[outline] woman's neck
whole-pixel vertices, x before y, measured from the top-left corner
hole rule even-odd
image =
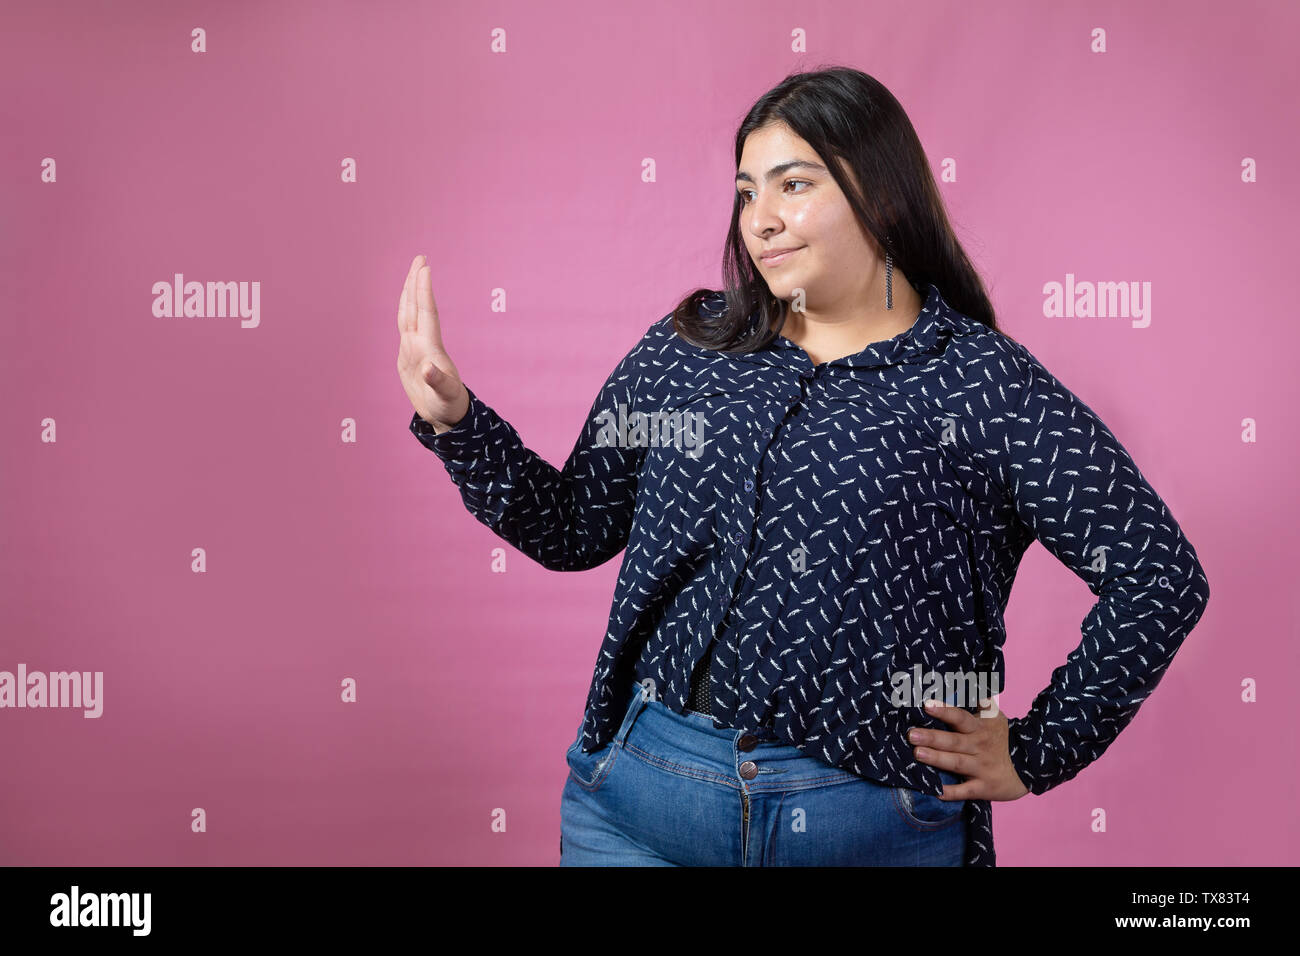
[[[874,315],[843,320],[828,320],[802,312],[789,311],[780,334],[804,350],[814,364],[820,364],[860,352],[872,344],[892,338],[908,330],[916,322],[923,304],[915,290],[908,284],[895,284],[894,309],[877,311]]]

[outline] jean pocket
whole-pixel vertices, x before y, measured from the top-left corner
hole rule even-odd
[[[613,741],[591,753],[584,752],[581,747],[582,734],[580,729],[578,736],[565,754],[571,778],[584,789],[595,789],[600,785],[610,770],[615,754],[615,745]]]
[[[894,787],[895,806],[906,821],[916,827],[927,829],[935,829],[950,825],[960,818],[964,810],[966,801],[958,800],[943,800],[934,795],[904,787]],[[940,777],[945,785],[954,785],[962,782],[963,778],[946,770],[939,770]]]

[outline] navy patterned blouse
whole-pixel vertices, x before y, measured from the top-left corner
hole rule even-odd
[[[1003,689],[1004,612],[1020,559],[1035,538],[1099,598],[1081,622],[1081,639],[1022,718],[1010,718],[1010,758],[1034,795],[1069,780],[1105,751],[1151,692],[1209,601],[1208,583],[1194,550],[1170,512],[1106,425],[1023,346],[951,308],[931,283],[914,326],[853,355],[818,364],[784,335],[749,355],[693,347],[675,333],[670,315],[656,321],[608,377],[562,470],[527,448],[513,427],[471,391],[464,419],[440,435],[415,414],[409,428],[443,463],[470,513],[505,541],[551,570],[588,570],[625,551],[585,710],[582,749],[596,751],[615,737],[635,680],[677,712],[685,710],[693,668],[711,650],[711,714],[717,727],[772,727],[783,741],[838,767],[883,783],[940,795],[943,785],[936,768],[918,761],[905,734],[912,726],[952,729],[919,706],[926,681],[985,679],[980,696]],[[967,866],[994,866],[991,801],[967,800]],[[964,700],[952,696],[961,683],[926,692],[979,711],[972,683]],[[719,311],[725,302],[714,292],[704,306]]]

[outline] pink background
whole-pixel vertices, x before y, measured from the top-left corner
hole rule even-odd
[[[104,716],[91,721],[78,710],[0,710],[0,862],[7,864],[556,864],[565,749],[576,734],[620,559],[583,574],[547,572],[470,518],[441,463],[406,431],[412,411],[396,375],[396,301],[412,256],[428,253],[446,342],[465,381],[550,462],[563,464],[600,384],[649,326],[695,285],[716,286],[733,188],[732,135],[749,105],[790,71],[843,63],[876,75],[905,105],[936,169],[953,159],[958,180],[940,185],[960,238],[987,283],[1001,322],[1109,424],[1165,500],[1200,555],[1214,596],[1157,692],[1102,759],[1056,791],[994,806],[999,864],[1280,864],[1297,862],[1296,721],[1285,687],[1298,683],[1295,316],[1289,287],[1296,259],[1296,6],[1284,3],[742,3],[593,3],[83,3],[6,5],[0,34],[3,323],[0,327],[0,669],[104,671]],[[1007,713],[1019,716],[1073,646],[1093,595],[1037,543],[1024,560],[1009,609]],[[261,326],[242,329],[238,318],[154,318],[152,285],[179,272],[193,280],[261,282]],[[1152,283],[1152,323],[1043,316],[1043,283],[1077,279]],[[358,680],[358,703],[339,701],[342,678]],[[1259,702],[1240,702],[1242,679],[1259,680]],[[192,27],[207,30],[207,53],[190,52]],[[1107,833],[1090,832],[1092,808],[1107,809]],[[1090,31],[1105,28],[1108,52],[1090,53]],[[358,183],[340,181],[343,158],[357,159]],[[192,808],[207,810],[207,833],[190,832]],[[507,548],[508,573],[491,572],[494,548]],[[207,573],[190,571],[194,547],[207,549]],[[1258,162],[1258,183],[1241,181],[1243,157]],[[40,440],[43,418],[57,420],[57,444]],[[358,442],[340,441],[343,419],[357,420]],[[808,54],[790,51],[794,29],[807,31]],[[642,158],[656,160],[657,182],[641,182]],[[1258,442],[1242,442],[1244,418],[1258,421]],[[57,183],[41,182],[44,158],[57,161]],[[506,30],[507,53],[491,52],[493,29]],[[491,831],[493,809],[506,809],[506,833]],[[507,289],[507,312],[490,309],[496,288]]]

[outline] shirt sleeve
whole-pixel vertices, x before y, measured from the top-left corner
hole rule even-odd
[[[559,470],[524,445],[515,429],[466,385],[470,404],[466,415],[451,428],[439,434],[415,413],[409,427],[418,440],[441,459],[470,514],[507,542],[550,570],[575,571],[597,567],[624,549],[630,535],[643,447],[628,447],[611,438],[618,424],[621,404],[630,412],[645,338],[618,365],[595,398],[583,427],[563,468]]]
[[[1104,752],[1155,688],[1178,648],[1201,617],[1209,597],[1208,582],[1195,552],[1176,521],[1127,452],[1094,412],[1030,355],[1028,377],[1009,431],[1005,479],[1016,514],[1047,550],[1084,581],[1098,599],[1081,623],[1082,640],[1053,675],[1023,718],[1009,718],[1010,760],[1030,792],[1040,794],[1071,779]]]

